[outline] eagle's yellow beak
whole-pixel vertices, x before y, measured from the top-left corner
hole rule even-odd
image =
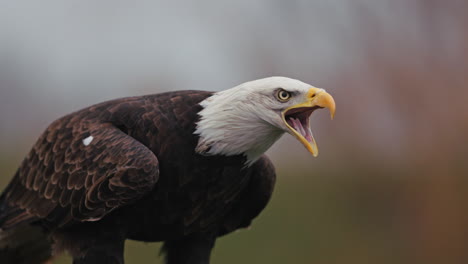
[[[282,116],[286,125],[290,130],[292,135],[294,135],[306,148],[314,157],[318,157],[318,147],[309,126],[309,118],[313,111],[320,108],[328,108],[332,119],[335,114],[335,102],[332,96],[323,89],[311,87],[305,98],[304,102],[290,107],[283,111]]]

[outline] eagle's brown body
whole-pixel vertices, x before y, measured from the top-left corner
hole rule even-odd
[[[126,238],[144,241],[165,241],[165,249],[168,263],[208,263],[209,255],[216,237],[249,225],[251,220],[259,214],[269,200],[275,180],[274,168],[265,155],[250,167],[245,167],[245,156],[204,156],[194,153],[199,138],[194,133],[201,109],[200,102],[210,96],[211,92],[193,91],[182,91],[153,95],[120,99],[102,103],[68,115],[52,123],[38,140],[19,168],[11,182],[0,197],[0,228],[5,232],[13,232],[26,226],[36,226],[48,234],[55,248],[63,248],[70,251],[76,263],[123,263],[123,245]],[[0,261],[8,256],[8,247],[0,248]]]

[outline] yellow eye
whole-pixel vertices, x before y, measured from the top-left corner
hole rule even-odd
[[[281,89],[277,92],[277,96],[278,100],[282,101],[286,101],[290,99],[291,97],[291,93],[282,89]]]

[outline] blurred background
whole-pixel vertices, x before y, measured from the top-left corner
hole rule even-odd
[[[249,80],[276,75],[289,76],[328,90],[337,102],[337,117],[331,122],[326,112],[316,112],[312,118],[312,127],[321,150],[319,158],[312,158],[297,140],[286,134],[268,153],[277,167],[278,181],[272,201],[251,228],[219,239],[214,251],[212,263],[446,263],[455,264],[468,263],[468,1],[461,0],[413,0],[221,1],[0,1],[0,189],[6,185],[35,140],[50,122],[65,114],[104,100],[180,89],[223,90]],[[160,244],[146,244],[129,241],[125,257],[128,263],[163,262],[158,256]],[[68,256],[62,256],[53,263],[70,263]]]

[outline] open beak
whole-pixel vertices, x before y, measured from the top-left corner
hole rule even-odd
[[[324,108],[328,108],[332,119],[333,119],[335,112],[335,103],[333,97],[323,89],[312,87],[307,94],[304,102],[288,108],[282,112],[283,120],[293,136],[295,136],[306,148],[314,157],[318,157],[318,148],[309,125],[310,121],[309,120],[311,113],[317,109]]]

